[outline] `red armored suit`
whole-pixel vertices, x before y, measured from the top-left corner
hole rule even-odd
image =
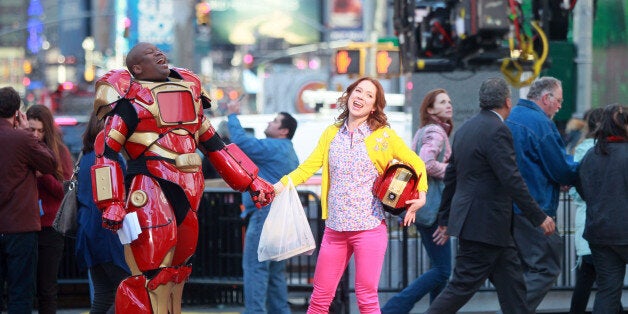
[[[116,301],[116,313],[180,313],[181,297],[184,283],[192,271],[188,261],[195,251],[198,235],[197,211],[204,189],[204,180],[201,169],[201,158],[196,152],[197,147],[205,154],[230,186],[239,191],[249,190],[254,195],[269,195],[263,205],[272,199],[273,186],[257,176],[257,167],[235,144],[225,145],[203,114],[203,107],[209,107],[209,100],[196,75],[186,69],[172,68],[167,82],[140,81],[133,79],[127,70],[113,70],[97,81],[94,108],[99,118],[106,118],[105,130],[98,136],[95,145],[97,158],[92,170],[93,196],[97,205],[103,212],[103,227],[113,230],[118,230],[127,214],[135,213],[142,232],[125,248],[125,257],[133,274],[118,286]],[[122,151],[127,156],[126,182],[115,156]]]

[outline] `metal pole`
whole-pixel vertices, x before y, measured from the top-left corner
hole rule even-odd
[[[377,5],[377,0],[364,0],[364,26],[365,42],[367,42],[371,45],[365,50],[367,51],[366,58],[365,71],[365,75],[373,77],[376,75],[375,64],[375,60],[377,40],[377,35],[375,27],[375,21]]]
[[[577,66],[577,81],[576,104],[575,113],[582,114],[591,108],[591,93],[592,71],[592,42],[593,0],[579,0],[574,9],[574,15],[573,36],[577,51],[575,62]]]
[[[194,25],[195,24],[193,7],[194,8],[197,0],[173,0],[173,7],[176,8],[173,15],[175,20],[174,33],[176,39],[173,44],[172,51],[173,62],[176,66],[190,69],[196,72],[200,68],[199,63],[195,55],[195,45],[194,38],[195,34]]]

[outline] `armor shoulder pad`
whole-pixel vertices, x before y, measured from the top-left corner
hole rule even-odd
[[[112,70],[99,79],[96,83],[95,88],[94,110],[100,120],[109,113],[114,108],[114,104],[121,98],[125,96],[129,90],[131,81],[131,74],[126,70]]]
[[[202,85],[200,83],[200,79],[195,73],[188,69],[172,67],[171,69],[178,73],[185,81],[190,81],[197,84],[198,86]]]
[[[190,82],[194,84],[191,88],[193,95],[195,99],[203,101],[203,97],[206,99],[203,104],[203,108],[209,108],[211,105],[207,93],[203,89],[202,84],[199,77],[193,72],[187,69],[183,68],[178,68],[174,67],[170,69],[175,72],[185,81]]]

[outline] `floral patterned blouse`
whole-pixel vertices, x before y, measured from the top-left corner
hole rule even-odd
[[[330,182],[327,227],[337,231],[352,231],[369,230],[379,226],[384,218],[381,202],[373,195],[372,190],[373,183],[378,174],[377,170],[368,155],[364,139],[372,132],[365,121],[351,133],[345,123],[341,128],[331,143],[329,154],[329,164]]]

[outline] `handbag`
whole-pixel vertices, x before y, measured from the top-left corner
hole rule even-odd
[[[431,227],[436,221],[441,201],[442,193],[444,189],[444,181],[436,179],[428,175],[428,190],[426,196],[426,204],[416,212],[415,219],[415,225],[427,228]],[[415,142],[417,142],[415,150],[418,154],[422,145],[422,140],[425,127],[422,127],[417,133]],[[445,148],[444,144],[437,158],[438,162],[442,162],[444,158]]]
[[[402,213],[406,210],[406,201],[418,198],[417,186],[419,181],[420,176],[417,175],[415,170],[410,166],[393,159],[387,166],[381,175],[376,178],[372,189],[373,193],[382,203],[384,211],[388,212],[394,215],[398,215]]]
[[[419,209],[416,213],[415,218],[415,225],[427,228],[433,225],[436,221],[441,201],[442,193],[444,188],[444,184],[442,180],[437,180],[428,175],[428,190],[426,196],[426,202],[424,206]]]
[[[316,244],[307,218],[297,191],[291,180],[285,189],[278,195],[274,199],[272,203],[267,217],[263,224],[258,247],[258,259],[260,262],[268,260],[275,261],[280,261],[300,254],[311,255],[316,247]]]
[[[74,166],[73,174],[70,180],[63,181],[64,191],[65,193],[52,225],[55,230],[65,236],[75,238],[78,229],[77,212],[78,208],[77,191],[78,183],[77,179],[79,168],[79,163],[82,156],[81,152]]]

